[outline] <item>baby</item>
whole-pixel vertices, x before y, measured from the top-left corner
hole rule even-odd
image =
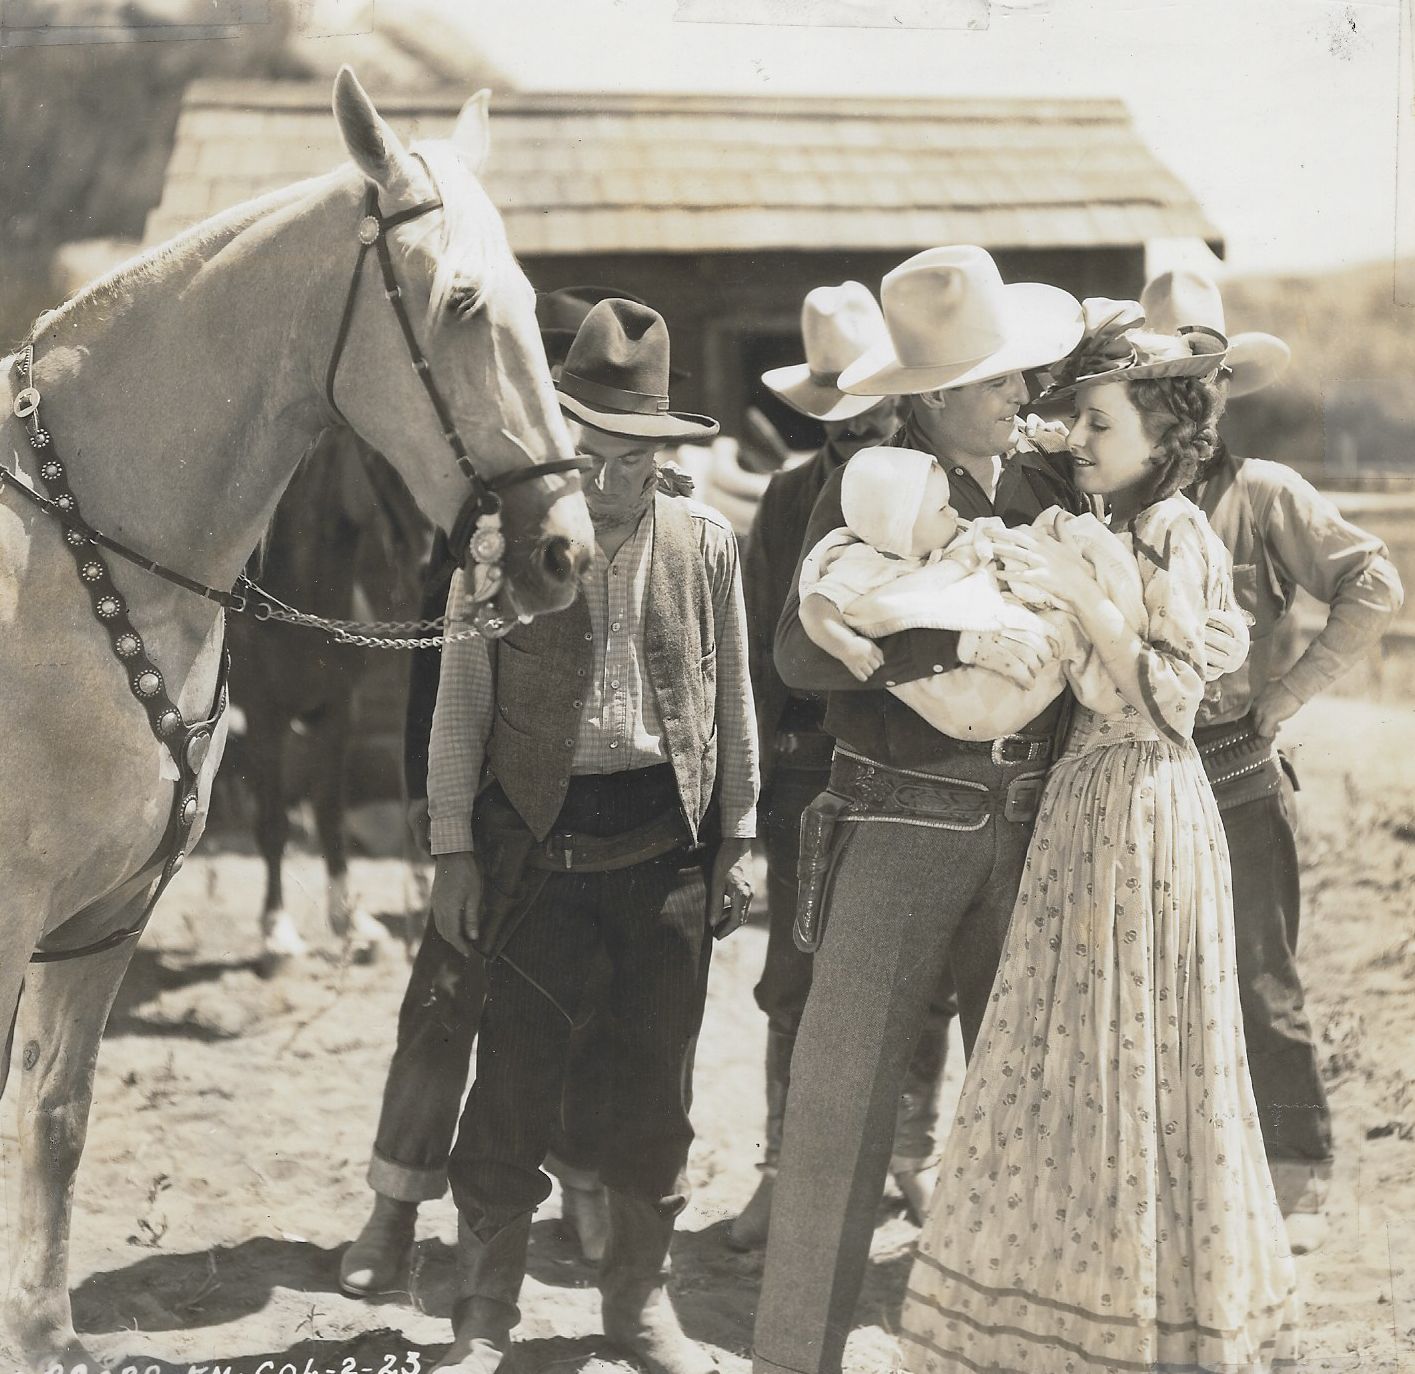
[[[800,574],[800,622],[810,639],[865,681],[884,659],[874,640],[910,628],[943,628],[964,632],[960,645],[970,664],[889,690],[943,732],[957,739],[993,739],[1014,732],[1036,717],[1069,681],[1084,699],[1101,705],[1116,690],[1070,614],[1057,608],[1031,609],[1005,589],[993,560],[992,534],[1004,526],[996,516],[966,522],[951,506],[947,476],[931,455],[902,447],[861,450],[845,467],[840,499],[846,526],[825,536],[807,555]],[[1039,516],[1035,527],[1075,543],[1090,560],[1111,599],[1134,615],[1143,612],[1138,569],[1096,518],[1051,511]],[[1011,634],[1050,644],[1053,656],[1025,688],[983,666],[990,641]]]

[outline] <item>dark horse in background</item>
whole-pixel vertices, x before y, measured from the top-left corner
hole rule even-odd
[[[289,834],[288,808],[301,792],[309,795],[327,873],[327,914],[330,928],[352,960],[369,961],[387,938],[385,928],[363,909],[349,887],[345,807],[355,692],[376,651],[339,643],[310,628],[239,616],[230,619],[231,697],[245,716],[245,733],[237,755],[255,807],[254,834],[268,873],[263,907],[261,971],[268,976],[306,951],[306,943],[283,901],[282,861]],[[403,620],[417,615],[420,570],[432,533],[398,475],[348,429],[334,428],[322,435],[293,476],[249,572],[271,596],[322,616],[339,619]],[[305,767],[295,770],[296,745]]]

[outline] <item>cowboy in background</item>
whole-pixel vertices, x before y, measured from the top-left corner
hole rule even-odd
[[[703,1012],[712,939],[745,922],[751,894],[747,876],[758,786],[754,721],[736,543],[727,521],[704,505],[658,492],[656,453],[667,442],[713,436],[716,422],[668,410],[669,338],[656,311],[613,299],[588,312],[555,385],[591,471],[584,484],[598,543],[582,597],[565,611],[516,626],[504,639],[446,645],[431,738],[429,775],[434,921],[447,942],[487,959],[487,991],[474,1078],[447,1169],[460,1218],[454,1340],[440,1367],[485,1374],[500,1368],[517,1321],[532,1213],[550,1192],[542,1167],[561,1100],[571,1028],[584,1011],[593,962],[602,952],[610,963],[610,1100],[595,1163],[608,1192],[610,1232],[599,1273],[605,1334],[657,1374],[704,1374],[716,1364],[683,1334],[664,1287],[674,1222],[685,1203],[693,1052]],[[449,625],[464,615],[460,574],[449,596]],[[707,872],[707,896],[680,877],[694,863]]]
[[[961,742],[937,733],[887,689],[973,660],[1026,684],[1042,664],[1047,643],[1018,641],[985,663],[971,656],[956,631],[913,630],[882,639],[883,665],[864,683],[805,636],[794,588],[782,612],[774,657],[788,687],[829,691],[824,728],[837,740],[829,790],[818,802],[822,919],[812,985],[797,1039],[754,1348],[757,1373],[837,1374],[865,1272],[876,1210],[889,1166],[900,1084],[947,962],[957,990],[965,1042],[970,1050],[989,997],[1020,880],[1040,789],[1064,715],[1055,702],[1020,734],[990,743]],[[1022,374],[1068,355],[1083,333],[1081,304],[1064,291],[1034,283],[1004,285],[992,258],[978,247],[928,249],[886,275],[880,294],[888,337],[843,371],[837,386],[847,394],[906,397],[900,444],[932,454],[945,469],[958,514],[1025,524],[1050,507],[1083,509],[1063,460],[1038,452],[1009,452],[1027,390]],[[844,523],[839,470],[827,480],[808,522],[803,548]],[[826,806],[835,809],[837,836],[828,839]]]
[[[468,958],[447,942],[430,922],[423,935],[400,1007],[395,1048],[386,1077],[382,1105],[366,1179],[375,1196],[369,1218],[341,1258],[338,1284],[350,1296],[367,1297],[395,1290],[404,1281],[420,1203],[441,1197],[447,1188],[446,1165],[456,1128],[485,991],[485,962]],[[607,1233],[606,1204],[595,1173],[570,1162],[587,1154],[603,1098],[602,1048],[595,1018],[576,1031],[574,1072],[569,1075],[562,1122],[548,1166],[561,1182],[563,1217],[587,1262],[599,1262]],[[412,654],[404,728],[404,772],[409,826],[421,853],[430,854],[427,787],[429,747],[442,653],[424,648]],[[610,288],[582,286],[537,294],[536,317],[552,376],[557,375],[581,322],[598,301],[626,297]],[[420,618],[430,621],[442,615],[457,564],[442,533],[437,532],[424,576]]]
[[[1233,455],[1221,440],[1190,493],[1232,555],[1236,598],[1251,620],[1251,650],[1244,666],[1209,686],[1193,732],[1219,805],[1232,859],[1237,968],[1249,1067],[1270,1167],[1294,1254],[1318,1248],[1325,1228],[1325,1195],[1332,1162],[1331,1118],[1296,957],[1301,910],[1295,832],[1295,772],[1275,746],[1281,725],[1373,649],[1404,601],[1400,579],[1381,540],[1344,519],[1332,501],[1282,463]],[[1197,272],[1164,273],[1147,285],[1140,301],[1150,327],[1165,331],[1198,326],[1226,332],[1222,300],[1215,283]],[[1286,343],[1267,333],[1241,333],[1230,341],[1226,397],[1249,395],[1276,381],[1291,357]],[[1282,647],[1299,587],[1329,608],[1325,625],[1294,664],[1287,665]]]
[[[728,1231],[728,1244],[743,1251],[766,1243],[790,1077],[791,1054],[811,983],[812,961],[793,941],[802,812],[828,785],[834,740],[824,731],[825,699],[822,693],[788,689],[776,669],[771,652],[777,624],[791,587],[811,511],[828,478],[862,449],[885,442],[898,429],[900,409],[894,397],[848,396],[837,387],[840,372],[888,336],[880,307],[867,286],[850,280],[838,286],[814,288],[803,301],[801,323],[806,362],[766,372],[762,383],[797,412],[821,422],[826,442],[808,461],[774,475],[762,497],[744,547],[743,564],[753,688],[762,753],[763,788],[759,822],[767,859],[769,935],[765,963],[753,996],[768,1019],[766,1058],[767,1129],[758,1188]],[[951,1005],[946,987],[924,1026],[900,1096],[891,1169],[915,1222],[921,1220],[932,1190],[933,1131],[946,1048]]]

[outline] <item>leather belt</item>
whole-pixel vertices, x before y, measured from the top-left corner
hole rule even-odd
[[[1008,821],[1021,822],[1033,819],[1045,781],[1045,769],[1012,777],[994,787],[982,782],[919,771],[895,769],[837,745],[829,790],[853,803],[845,819],[851,821],[889,821],[954,830],[981,830],[997,812]]]
[[[676,811],[667,811],[641,826],[619,834],[601,837],[568,831],[553,831],[546,840],[531,850],[528,860],[529,867],[545,871],[585,873],[613,871],[637,865],[679,849],[688,850],[690,839],[686,824]]]
[[[1226,809],[1273,794],[1280,789],[1282,772],[1274,741],[1262,738],[1255,733],[1250,714],[1233,722],[1195,728],[1194,741],[1220,809]]]

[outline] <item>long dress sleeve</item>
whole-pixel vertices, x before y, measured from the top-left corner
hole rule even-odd
[[[1190,737],[1209,673],[1206,630],[1211,614],[1221,611],[1239,626],[1235,649],[1246,653],[1246,631],[1236,614],[1229,556],[1196,507],[1182,497],[1172,497],[1142,512],[1133,530],[1132,543],[1140,573],[1147,624],[1137,665],[1140,691],[1151,720],[1172,742],[1181,743]]]

